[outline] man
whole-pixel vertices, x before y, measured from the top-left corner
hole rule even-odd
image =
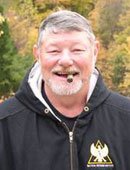
[[[97,57],[99,48],[99,43],[96,39],[89,23],[86,19],[77,13],[63,10],[52,14],[45,19],[42,23],[39,30],[38,42],[34,47],[33,52],[37,61],[27,74],[20,88],[14,97],[10,98],[0,105],[0,170],[102,170],[130,170],[130,101],[126,98],[110,91],[105,87],[100,73],[95,67]]]

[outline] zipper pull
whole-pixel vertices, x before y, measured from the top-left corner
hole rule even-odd
[[[69,133],[69,137],[70,143],[73,143],[73,132],[71,130]]]

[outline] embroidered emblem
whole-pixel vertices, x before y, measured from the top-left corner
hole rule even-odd
[[[109,156],[109,150],[107,145],[106,144],[102,145],[102,143],[100,141],[99,139],[96,144],[96,146],[93,142],[90,147],[90,151],[91,155],[89,160],[87,164],[87,167],[114,167],[113,163]]]

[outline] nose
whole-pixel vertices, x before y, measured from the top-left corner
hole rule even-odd
[[[59,65],[64,67],[68,67],[72,65],[73,65],[73,60],[69,51],[63,51],[61,56],[60,57],[59,61],[58,62]]]

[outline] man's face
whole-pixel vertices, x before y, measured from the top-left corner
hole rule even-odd
[[[95,66],[95,63],[97,55],[98,48],[98,44],[95,40],[95,42],[90,42],[90,41],[87,37],[87,33],[85,32],[73,31],[69,32],[47,33],[45,33],[43,40],[43,42],[40,48],[33,50],[37,52],[34,53],[37,58],[39,62],[41,67],[41,71],[44,81],[46,88],[52,92],[59,95],[70,95],[75,94],[81,91],[84,87],[85,86],[89,84],[89,80]],[[73,76],[73,80],[71,83],[67,82],[67,76],[70,74],[74,75]]]

